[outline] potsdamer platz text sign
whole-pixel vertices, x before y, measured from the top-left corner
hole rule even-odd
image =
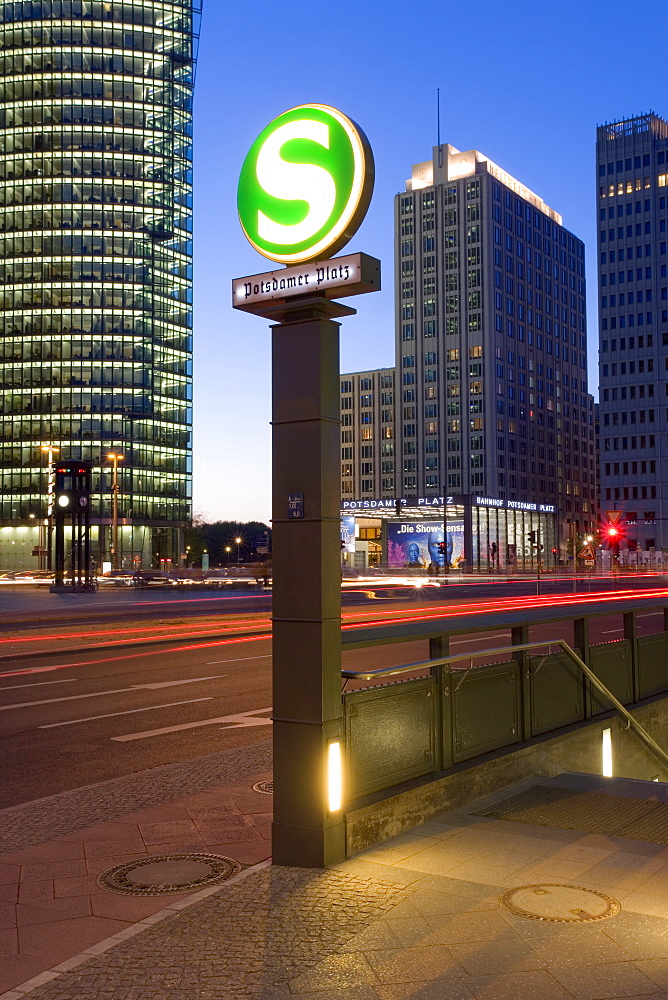
[[[283,267],[233,280],[232,307],[272,320],[273,403],[272,408],[272,556],[274,807],[272,853],[274,863],[310,867],[326,866],[345,858],[344,718],[341,688],[339,323],[334,320],[355,312],[337,299],[380,289],[380,262],[360,252],[333,258],[355,234],[368,209],[374,182],[373,154],[362,130],[342,112],[322,104],[306,104],[286,111],[271,122],[254,141],[242,166],[238,189],[238,215],[247,240],[262,255]]]

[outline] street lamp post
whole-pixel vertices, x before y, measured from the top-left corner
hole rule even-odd
[[[235,537],[235,542],[237,546],[237,562],[239,565],[240,561],[240,546],[242,542],[242,541],[241,537]]]
[[[227,560],[228,566],[230,561],[231,546],[227,546],[226,545],[225,550],[227,554]]]
[[[118,569],[118,495],[119,491],[118,478],[118,461],[123,460],[124,455],[116,453],[108,453],[106,458],[113,459],[112,500],[112,535],[111,554],[112,570]]]
[[[47,499],[46,512],[46,517],[40,520],[39,531],[39,568],[51,570],[51,532],[53,493],[54,483],[52,469],[55,452],[60,452],[59,448],[50,443],[41,447],[41,451],[47,454],[47,484],[46,495]],[[46,548],[46,553],[42,550]]]

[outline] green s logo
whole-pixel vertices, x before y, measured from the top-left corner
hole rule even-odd
[[[241,225],[250,243],[265,257],[287,264],[302,263],[333,255],[352,238],[367,211],[373,188],[374,172],[373,157],[364,133],[340,111],[324,105],[310,104],[293,108],[274,119],[262,132],[253,144],[243,164],[238,187],[238,209]]]

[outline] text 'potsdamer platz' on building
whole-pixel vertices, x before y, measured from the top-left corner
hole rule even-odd
[[[94,467],[92,509],[93,552],[98,565],[110,557],[114,454],[119,473],[119,566],[168,566],[182,549],[182,532],[191,515],[192,199],[192,96],[201,0],[17,0],[0,5],[0,389],[0,568],[37,567],[37,546],[44,542],[49,458],[91,460]]]

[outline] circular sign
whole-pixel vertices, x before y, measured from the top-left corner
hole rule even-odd
[[[244,233],[255,249],[268,258],[286,264],[302,263],[333,255],[349,241],[361,224],[370,203],[374,179],[373,156],[368,141],[360,128],[340,111],[326,105],[308,104],[290,109],[277,117],[263,130],[253,144],[243,164],[238,184],[238,213]]]

